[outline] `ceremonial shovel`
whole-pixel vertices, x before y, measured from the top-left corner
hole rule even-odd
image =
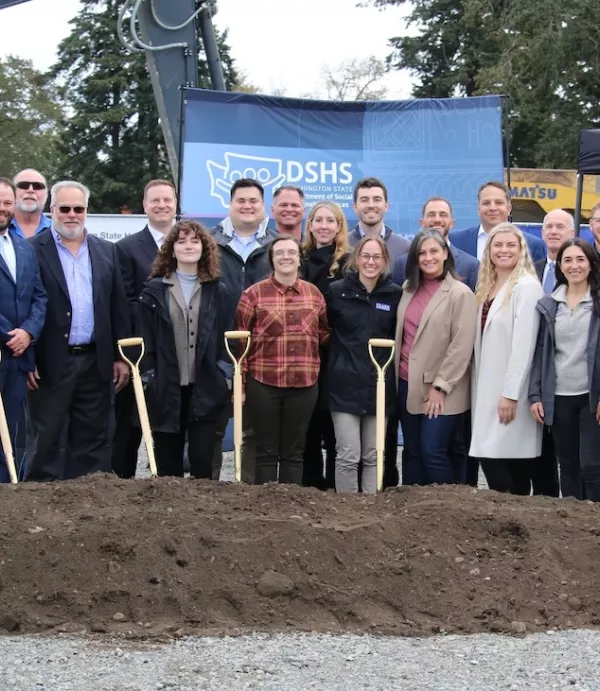
[[[18,481],[15,465],[12,443],[8,426],[3,402],[1,392],[0,395],[0,437],[5,457],[6,464],[8,468],[11,483],[17,483]],[[2,357],[0,352],[0,362]]]
[[[370,357],[377,370],[378,377],[377,382],[376,413],[376,440],[377,462],[377,491],[382,491],[384,467],[385,431],[385,373],[394,356],[395,348],[395,341],[390,339],[374,339],[369,339],[368,346]],[[390,348],[390,356],[384,364],[380,365],[376,359],[373,352],[373,347]]]
[[[139,365],[143,357],[145,351],[143,338],[139,337],[133,337],[118,340],[118,348],[122,358],[130,366],[132,373],[134,390],[140,423],[148,457],[151,474],[153,477],[157,477],[157,468],[154,454],[153,441],[148,415],[142,381],[140,376]],[[135,363],[126,357],[123,352],[123,348],[141,346],[141,352]]]
[[[235,474],[236,482],[241,482],[241,457],[242,435],[242,378],[241,365],[249,350],[251,341],[251,333],[248,331],[228,331],[224,333],[225,339],[225,346],[234,366],[233,391],[234,415],[234,446]],[[246,347],[240,357],[236,359],[229,346],[228,339],[237,340],[247,339]]]

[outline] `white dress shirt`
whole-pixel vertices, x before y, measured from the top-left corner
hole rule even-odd
[[[0,236],[0,252],[10,272],[13,279],[16,284],[16,256],[14,246],[8,230],[5,230]]]
[[[152,227],[149,223],[148,225],[148,229],[154,240],[159,250],[160,249],[165,239],[165,235],[161,232]]]
[[[484,252],[488,237],[488,233],[484,230],[482,224],[479,227],[477,238],[477,259],[481,262]]]

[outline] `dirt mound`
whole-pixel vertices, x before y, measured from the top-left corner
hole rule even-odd
[[[569,500],[511,497],[463,487],[403,488],[374,497],[343,496],[290,486],[253,487],[174,479],[123,481],[105,475],[72,482],[0,487],[2,522],[0,529],[0,630],[7,632],[73,631],[126,632],[144,636],[171,633],[238,633],[252,630],[365,631],[389,634],[422,634],[438,632],[519,632],[600,624],[600,506]]]

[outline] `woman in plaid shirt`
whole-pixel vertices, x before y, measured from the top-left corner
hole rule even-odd
[[[269,247],[268,258],[273,272],[270,277],[250,287],[242,293],[237,310],[237,329],[250,331],[252,336],[251,347],[244,364],[246,407],[255,435],[256,453],[255,484],[275,482],[302,484],[303,452],[307,428],[318,396],[317,381],[320,367],[319,346],[328,341],[330,332],[327,322],[325,301],[320,291],[313,285],[299,278],[301,255],[298,240],[287,236],[275,238]]]

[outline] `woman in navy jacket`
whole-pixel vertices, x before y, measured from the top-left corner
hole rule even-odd
[[[375,416],[377,372],[369,356],[368,341],[372,338],[393,339],[395,334],[396,314],[402,290],[390,280],[389,254],[385,242],[379,237],[365,236],[355,247],[348,265],[348,272],[345,278],[332,284],[327,299],[329,324],[332,330],[327,378],[327,403],[332,415],[336,438],[335,484],[337,492],[357,492],[359,465],[362,461],[361,489],[366,493],[376,493],[376,477]],[[394,410],[396,394],[393,367],[389,367],[386,376],[386,410],[388,414]],[[379,348],[374,350],[378,361],[384,363],[390,352]]]
[[[565,242],[559,250],[556,262],[556,286],[554,291],[540,300],[536,305],[541,317],[529,388],[530,410],[535,420],[550,427],[555,440],[560,470],[561,495],[600,502],[600,371],[600,259],[590,244],[578,237]]]

